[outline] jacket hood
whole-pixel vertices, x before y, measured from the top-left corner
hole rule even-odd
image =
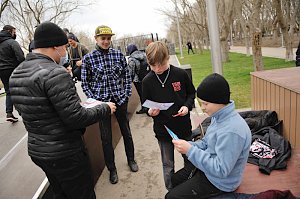
[[[147,59],[145,53],[141,51],[137,51],[139,50],[135,51],[129,56],[132,57],[140,61],[146,60]]]
[[[9,32],[5,31],[2,30],[0,33],[0,43],[1,43],[6,40],[11,39],[12,39],[12,36]]]
[[[130,55],[134,52],[138,50],[137,46],[133,44],[131,44],[127,46],[127,51],[129,54]]]

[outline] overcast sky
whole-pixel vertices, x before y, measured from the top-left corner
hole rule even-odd
[[[117,37],[130,34],[130,35],[134,36],[142,34],[158,33],[159,38],[166,36],[167,26],[169,20],[156,9],[164,9],[173,10],[174,6],[171,1],[167,0],[97,0],[95,5],[92,6],[88,9],[84,9],[78,13],[71,16],[68,23],[71,27],[68,27],[69,29],[77,31],[87,31],[88,34],[92,36],[94,35],[94,31],[98,25],[106,25],[112,28],[112,31],[117,34]]]

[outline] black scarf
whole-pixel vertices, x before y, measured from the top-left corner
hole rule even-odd
[[[105,49],[101,48],[97,43],[95,47],[96,49],[97,50],[105,54],[107,54],[109,52],[109,48],[107,49]]]

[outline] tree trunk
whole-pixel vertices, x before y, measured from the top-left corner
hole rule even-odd
[[[252,33],[252,49],[253,59],[254,69],[255,71],[259,71],[263,70],[262,53],[261,49],[262,39],[262,34],[261,30],[260,25],[262,22],[260,18],[261,10],[262,0],[256,0],[253,5],[253,9],[252,11],[250,29]]]
[[[286,47],[286,61],[292,61],[293,59],[292,41],[292,35],[289,34],[288,30],[288,26],[287,21],[289,20],[284,20],[284,15],[281,6],[281,0],[274,0],[274,6],[277,12],[277,15],[278,23],[282,31],[283,37],[284,42]],[[287,19],[290,16],[286,16]],[[291,25],[290,27],[292,29],[293,29]],[[288,12],[289,14],[289,9]],[[292,30],[291,32],[293,32]]]
[[[292,39],[292,34],[287,33],[288,37],[287,35],[287,39],[285,43],[286,49],[286,62],[289,61],[293,61],[293,50],[292,45],[292,41],[291,37]]]
[[[220,41],[221,49],[221,54],[222,62],[228,62],[229,60],[229,55],[228,51],[229,53],[229,49],[228,42],[226,41],[222,40]]]
[[[245,34],[245,41],[246,51],[246,55],[248,58],[251,54],[250,53],[250,39],[251,39],[249,35],[249,31],[248,30]]]
[[[254,69],[255,71],[259,71],[263,70],[262,52],[261,49],[262,38],[262,34],[260,30],[258,29],[253,33],[252,38],[252,47],[253,57]]]

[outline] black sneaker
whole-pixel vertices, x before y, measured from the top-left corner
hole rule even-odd
[[[14,122],[18,122],[18,118],[16,117],[11,113],[7,113],[6,120],[7,121],[14,123]]]
[[[118,182],[118,178],[117,171],[115,170],[111,171],[110,172],[110,179],[109,179],[111,184],[116,184]]]
[[[137,164],[136,161],[132,160],[133,161],[128,161],[128,165],[131,171],[133,172],[137,172],[139,169]]]

